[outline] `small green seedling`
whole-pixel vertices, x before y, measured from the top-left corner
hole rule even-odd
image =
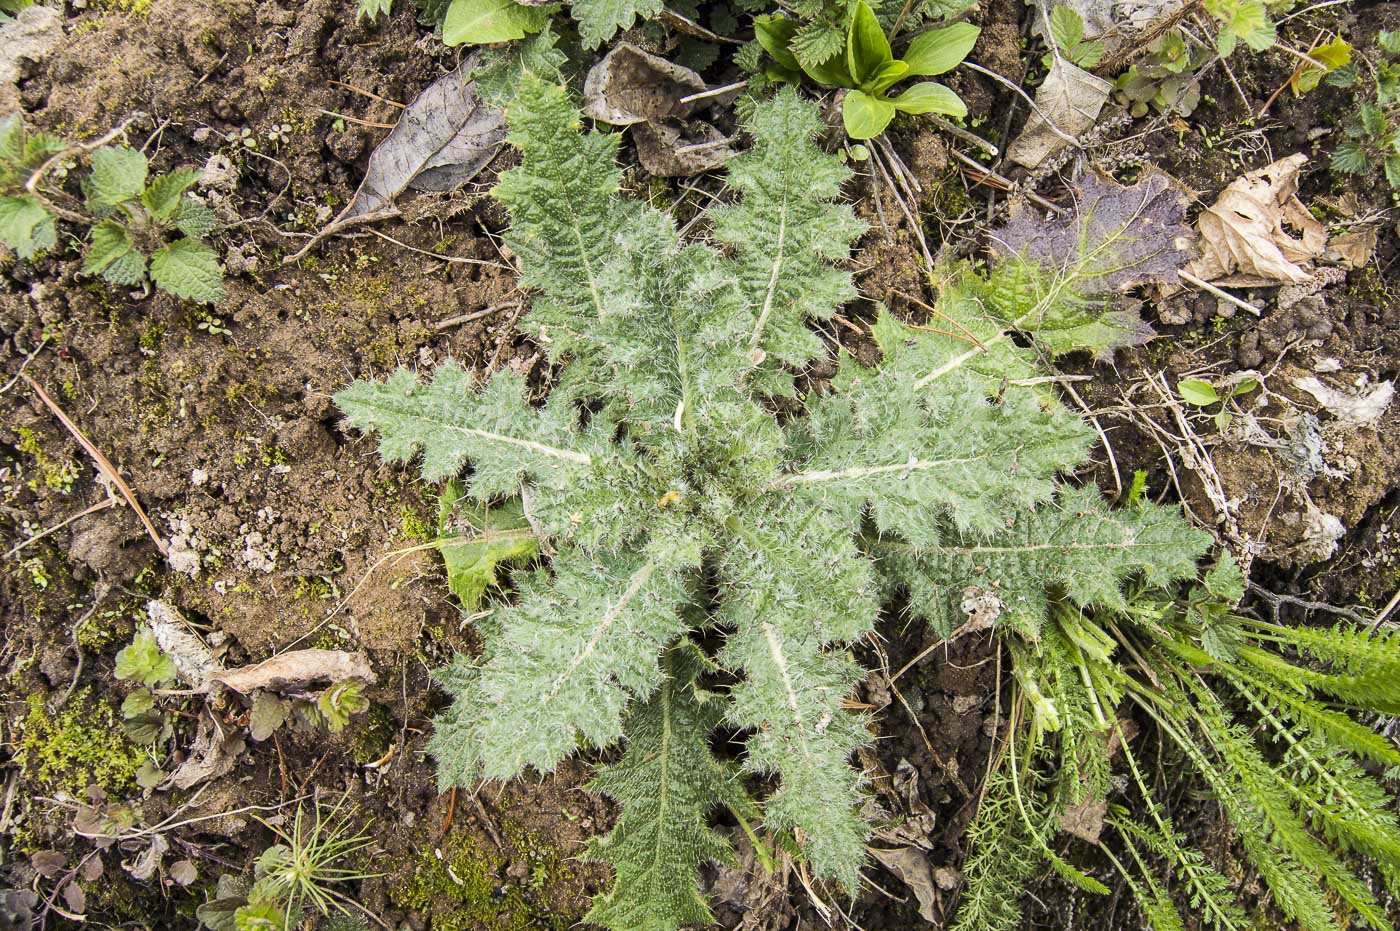
[[[1085,24],[1080,14],[1075,10],[1066,6],[1058,6],[1053,10],[1049,21],[1051,38],[1060,56],[1077,66],[1086,69],[1092,69],[1098,66],[1105,53],[1105,46],[1101,41],[1085,39]]]
[[[91,173],[83,184],[87,209],[101,220],[93,227],[84,260],[83,272],[101,276],[118,285],[142,285],[152,278],[157,287],[177,297],[213,304],[223,299],[224,291],[217,255],[202,239],[212,229],[213,215],[205,206],[184,195],[198,181],[199,173],[192,169],[180,169],[149,180],[149,160],[139,151],[124,147],[103,147],[92,154]]]
[[[344,729],[352,715],[365,711],[369,706],[369,700],[364,696],[362,684],[358,680],[348,679],[336,684],[322,692],[316,702],[316,707],[324,721],[326,727],[332,733],[338,733]]]
[[[1381,59],[1371,64],[1375,83],[1375,98],[1361,101],[1357,113],[1345,128],[1345,139],[1333,151],[1331,161],[1333,170],[1349,174],[1362,174],[1376,167],[1381,167],[1390,186],[1400,190],[1400,31],[1381,31],[1376,39]],[[1342,87],[1353,87],[1360,81],[1360,71],[1355,63],[1347,62],[1326,74],[1327,84]]]
[[[176,671],[172,659],[163,653],[153,634],[146,630],[139,631],[131,644],[119,651],[116,657],[115,677],[119,680],[134,680],[148,687],[158,687],[175,679]]]
[[[1178,383],[1178,393],[1185,402],[1194,406],[1204,408],[1219,404],[1223,406],[1212,417],[1218,432],[1226,432],[1235,415],[1226,409],[1226,401],[1252,393],[1259,388],[1260,384],[1255,378],[1244,378],[1232,385],[1226,387],[1223,394],[1210,383],[1199,379],[1186,379]]]
[[[870,139],[884,131],[898,111],[911,114],[941,114],[961,119],[967,112],[964,102],[950,88],[935,82],[918,82],[894,97],[890,93],[895,85],[910,78],[940,75],[953,69],[968,56],[981,30],[969,23],[959,23],[922,33],[911,42],[902,59],[894,58],[892,47],[869,4],[861,0],[849,24],[845,56],[837,56],[816,66],[801,63],[791,48],[799,23],[784,16],[760,16],[754,21],[758,41],[774,62],[766,71],[771,80],[798,82],[804,74],[823,85],[848,88],[842,109],[843,121],[849,137],[859,140]]]

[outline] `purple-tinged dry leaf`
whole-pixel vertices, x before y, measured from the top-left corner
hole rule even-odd
[[[1004,258],[1016,258],[1072,276],[1074,291],[1085,296],[1098,296],[1122,292],[1149,283],[1176,284],[1176,273],[1190,257],[1186,250],[1194,235],[1185,221],[1188,199],[1175,180],[1160,172],[1149,173],[1128,188],[1099,172],[1087,174],[1073,189],[1072,211],[1068,217],[1047,219],[1024,208],[992,235],[993,248]]]
[[[169,850],[169,845],[162,834],[157,833],[151,836],[150,845],[146,848],[132,861],[123,861],[123,867],[131,876],[139,881],[149,880],[156,872],[160,866],[164,855]]]
[[[1118,348],[1143,344],[1156,334],[1141,318],[1136,305],[1119,299],[1131,289],[1148,284],[1176,284],[1178,270],[1188,261],[1192,232],[1185,222],[1187,195],[1171,177],[1151,172],[1129,188],[1095,172],[1085,177],[1073,190],[1072,212],[1061,218],[1047,218],[1023,209],[991,237],[993,250],[1000,263],[992,277],[989,295],[992,308],[1016,327],[1031,334],[1054,355],[1088,348],[1103,358]]]
[[[62,897],[72,920],[80,920],[84,916],[86,909],[86,896],[84,891],[78,883],[70,881],[63,885]]]
[[[60,851],[54,850],[39,850],[30,855],[30,866],[42,877],[51,879],[63,872],[67,862],[67,855]]]
[[[104,866],[101,856],[95,853],[93,855],[84,860],[79,869],[79,875],[82,880],[88,882],[94,882],[103,876]]]

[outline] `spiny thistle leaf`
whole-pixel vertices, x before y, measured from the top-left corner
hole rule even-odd
[[[852,242],[865,228],[848,206],[836,204],[850,172],[838,159],[815,148],[810,141],[822,127],[816,113],[787,86],[766,106],[756,108],[745,126],[754,138],[754,149],[729,164],[729,185],[743,196],[737,204],[711,211],[715,238],[733,248],[744,297],[757,312],[748,341],[748,349],[765,357],[756,376],[776,391],[791,393],[791,379],[779,366],[801,366],[823,352],[822,342],[806,325],[812,319],[826,319],[855,295],[849,274],[831,265],[847,258]]]
[[[697,886],[697,870],[704,861],[733,862],[730,845],[708,825],[709,812],[721,805],[739,806],[743,793],[735,768],[714,758],[708,743],[709,734],[724,718],[722,698],[701,693],[698,679],[714,667],[690,641],[684,639],[662,656],[662,683],[650,698],[631,707],[624,726],[625,752],[621,760],[603,767],[588,788],[608,795],[622,805],[623,815],[610,833],[589,843],[588,855],[611,864],[617,876],[611,889],[597,898],[586,920],[619,931],[674,931],[681,926],[707,924],[714,919]]]
[[[911,611],[927,617],[942,633],[960,625],[959,604],[970,586],[993,596],[1001,603],[1005,618],[1032,638],[1045,621],[1049,605],[1047,586],[1063,586],[1069,597],[1080,606],[1119,609],[1127,605],[1120,586],[1129,577],[1139,573],[1153,585],[1162,585],[1195,575],[1195,563],[1211,543],[1209,535],[1186,527],[1175,511],[1149,504],[1133,510],[1111,511],[1096,489],[1064,489],[1056,501],[1023,513],[1003,532],[986,539],[965,536],[948,527],[941,542],[920,546],[884,540],[872,545],[881,558],[881,569],[909,587]]]
[[[380,432],[379,454],[387,461],[406,461],[423,451],[422,474],[429,482],[453,477],[470,458],[474,467],[470,490],[480,501],[517,494],[523,477],[562,479],[564,474],[590,464],[591,458],[576,430],[575,417],[566,404],[550,405],[538,411],[526,404],[524,381],[512,373],[499,373],[478,391],[473,376],[451,361],[439,368],[431,383],[421,384],[412,372],[402,368],[383,383],[357,382],[336,395],[335,400],[351,425]]]
[[[657,658],[663,648],[685,629],[678,610],[689,598],[680,574],[640,555],[597,565],[574,552],[556,555],[553,574],[539,570],[518,576],[519,602],[501,612],[498,630],[475,674],[468,696],[458,698],[457,718],[474,715],[461,732],[438,730],[431,747],[445,769],[464,774],[463,784],[470,785],[479,772],[490,778],[511,778],[528,766],[546,773],[583,741],[606,747],[622,735],[622,716],[631,697],[647,698],[661,681]]]
[[[844,360],[832,394],[811,402],[811,415],[793,425],[795,448],[805,455],[800,468],[779,478],[778,487],[842,511],[849,527],[857,524],[860,509],[869,501],[878,525],[916,542],[932,542],[939,535],[935,515],[946,514],[962,530],[990,533],[1003,526],[1012,512],[1051,497],[1056,472],[1081,460],[1088,447],[1088,435],[1081,422],[1057,404],[1047,407],[1035,392],[1021,387],[1008,390],[999,404],[987,399],[985,381],[958,369],[957,354],[966,349],[980,358],[975,346],[900,325],[884,314],[875,329],[886,359],[872,370]],[[926,388],[920,375],[953,365],[935,388]]]

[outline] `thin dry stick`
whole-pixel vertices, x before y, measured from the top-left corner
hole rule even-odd
[[[521,301],[509,301],[492,305],[480,310],[448,318],[434,324],[434,330],[441,331],[491,315],[508,308],[521,306]]]
[[[1001,83],[1023,98],[1035,113],[1041,117],[1051,131],[1077,149],[1082,148],[1079,140],[1059,127],[1020,86],[1005,77],[970,60],[963,60],[962,65],[987,76]]]
[[[22,374],[23,378],[94,461],[100,472],[107,476],[136,514],[163,557],[168,557],[168,547],[141,506],[133,491],[110,461],[88,438],[33,378],[26,374]]]
[[[977,162],[962,152],[953,150],[949,153],[979,174],[1010,189],[1014,187],[1014,183],[1003,175]],[[1024,196],[1029,200],[1061,217],[1069,216],[1069,211],[1050,201],[1033,191],[1024,191]]]
[[[450,264],[474,265],[497,268],[513,271],[511,267],[502,263],[491,260],[484,260],[459,256],[444,255],[435,253],[412,246],[379,231],[374,229],[368,229],[367,232],[409,251]]]
[[[366,120],[323,108],[316,108],[318,112],[330,116],[358,125],[372,128],[393,130],[397,124],[388,124],[380,122]]]
[[[406,105],[383,97],[360,87],[333,79],[329,79],[329,83],[335,85],[346,88],[369,98],[386,104],[399,109],[406,109]]]
[[[1192,274],[1182,270],[1178,270],[1177,275],[1181,281],[1207,291],[1215,296],[1251,313],[1257,317],[1262,317],[1262,310],[1255,306]]]
[[[1000,153],[999,148],[989,141],[935,114],[924,114],[921,118],[930,121],[941,130],[950,134],[981,149],[991,157],[996,158]]]
[[[388,204],[369,213],[331,222],[311,237],[309,241],[297,252],[283,259],[282,265],[291,264],[301,259],[306,253],[329,237],[350,228],[399,216],[401,212],[395,204]]]

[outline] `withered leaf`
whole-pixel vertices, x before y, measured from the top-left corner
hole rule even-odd
[[[169,656],[174,664],[177,676],[189,686],[197,687],[221,669],[221,665],[211,649],[197,636],[190,631],[187,623],[175,607],[163,601],[153,599],[147,602],[146,608],[150,628],[162,652]]]
[[[915,893],[919,906],[919,914],[925,921],[934,922],[938,920],[938,896],[932,871],[925,854],[911,847],[894,849],[871,848],[871,855]]]
[[[30,866],[42,877],[51,879],[63,872],[67,862],[67,855],[60,851],[54,850],[39,850],[30,855]]]
[[[1035,97],[1037,111],[1032,112],[1022,132],[1009,146],[1006,154],[1008,158],[1028,168],[1035,169],[1047,158],[1071,144],[1046,121],[1045,116],[1063,133],[1076,139],[1094,126],[1113,87],[1112,83],[1096,76],[1057,56]]]
[[[475,54],[424,90],[401,114],[394,128],[371,154],[364,180],[338,221],[368,214],[387,206],[407,188],[422,191],[450,191],[466,183],[490,163],[506,139],[505,112],[482,99],[471,76],[477,63]]]
[[[1160,172],[1148,173],[1127,188],[1098,171],[1086,175],[1073,189],[1072,211],[1063,218],[1046,218],[1023,208],[992,236],[993,250],[1005,264],[994,274],[994,307],[1021,328],[1031,332],[1054,354],[1089,348],[1102,355],[1118,348],[1144,343],[1154,335],[1152,328],[1142,320],[1134,303],[1118,300],[1130,289],[1148,284],[1176,284],[1178,271],[1186,261],[1192,234],[1184,219],[1189,199],[1174,180]]]
[[[261,688],[277,690],[298,688],[317,681],[339,682],[351,677],[373,682],[375,677],[368,658],[363,652],[352,653],[341,651],[318,649],[307,649],[282,653],[262,662],[218,673],[209,680],[245,695]]]
[[[252,740],[260,742],[268,737],[285,723],[289,715],[289,709],[286,703],[269,691],[259,691],[255,697],[249,720],[249,735]]]
[[[104,865],[100,855],[94,854],[83,861],[79,869],[79,875],[85,882],[94,882],[102,876],[104,871]]]
[[[585,82],[583,111],[586,116],[615,125],[624,126],[667,118],[688,116],[696,108],[694,103],[681,103],[684,97],[706,90],[706,83],[697,72],[624,42],[618,44],[590,70]]]
[[[1201,255],[1187,268],[1190,273],[1204,280],[1231,286],[1257,287],[1310,281],[1312,261],[1326,249],[1326,228],[1313,217],[1297,196],[1301,166],[1307,162],[1307,155],[1298,153],[1246,174],[1231,183],[1212,206],[1201,213],[1196,224],[1201,240]]]
[[[228,737],[206,717],[202,717],[187,759],[161,786],[166,789],[175,788],[184,790],[206,781],[223,775],[232,770],[238,755],[244,751],[244,745],[241,739]]]
[[[149,845],[133,861],[123,862],[123,868],[134,878],[140,881],[150,880],[160,866],[164,855],[170,846],[162,834],[153,834]]]
[[[193,883],[197,877],[197,870],[194,864],[186,859],[177,862],[171,866],[169,873],[171,879],[180,886],[185,887]]]
[[[79,883],[71,881],[63,885],[62,896],[71,917],[75,920],[83,918],[86,908],[86,895]]]
[[[1088,799],[1081,803],[1067,808],[1060,815],[1060,825],[1067,832],[1092,844],[1098,844],[1104,825],[1104,821],[1109,808],[1106,800]]]

